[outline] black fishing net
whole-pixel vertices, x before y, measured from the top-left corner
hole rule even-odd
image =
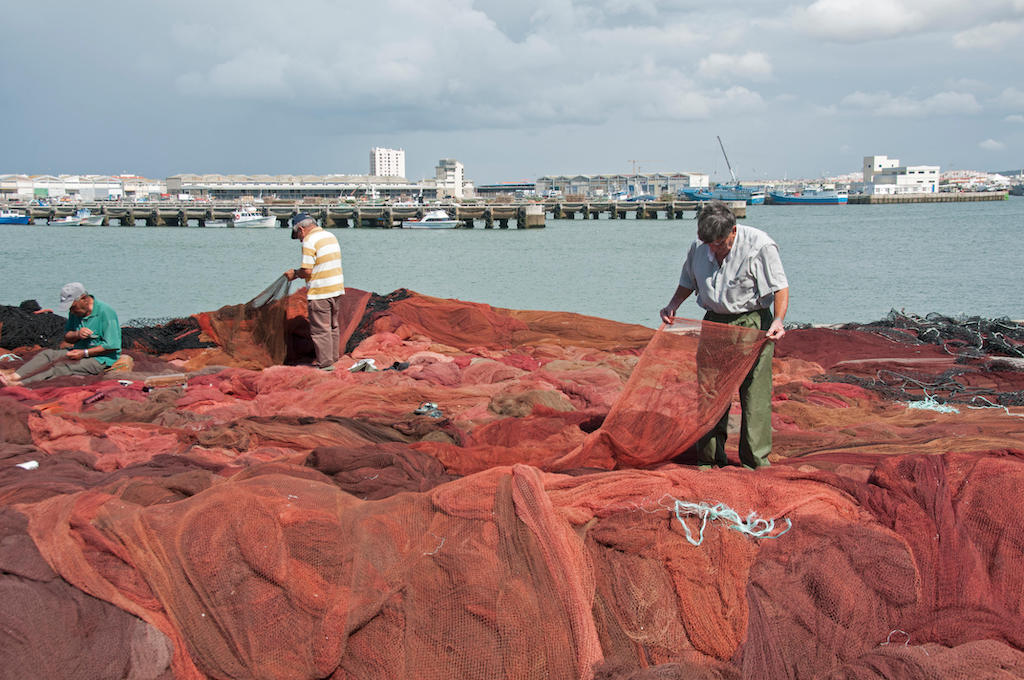
[[[122,347],[126,350],[133,350],[156,355],[169,354],[179,350],[212,347],[216,344],[200,339],[201,329],[196,319],[190,317],[173,319],[135,319],[122,326]]]
[[[350,353],[364,340],[373,334],[373,322],[379,314],[386,311],[396,302],[410,297],[411,293],[406,288],[400,288],[383,297],[375,293],[371,293],[364,312],[359,324],[350,337],[346,345],[345,353]]]
[[[34,301],[25,301],[19,306],[0,305],[0,347],[10,350],[22,347],[40,346],[45,347],[55,347],[62,339],[67,319],[48,311],[39,311],[39,305]]]
[[[892,310],[884,319],[873,323],[844,325],[843,329],[874,333],[902,343],[937,345],[954,357],[957,367],[945,370],[938,374],[906,369],[879,369],[873,378],[853,375],[821,376],[818,380],[856,384],[879,393],[890,399],[912,402],[926,400],[936,404],[961,404],[971,406],[1024,406],[1024,389],[1002,389],[998,386],[972,384],[973,366],[984,365],[997,378],[1004,369],[1008,378],[1004,385],[1018,387],[1009,375],[1024,370],[1024,324],[1005,318],[988,319],[978,316],[953,317],[933,312],[922,317]]]
[[[891,400],[911,402],[930,401],[936,404],[961,404],[980,407],[989,406],[1024,406],[1024,390],[1010,391],[997,391],[982,387],[972,386],[957,378],[964,375],[963,371],[949,371],[936,375],[907,371],[880,370],[875,378],[867,378],[849,375],[821,375],[814,378],[815,382],[839,382],[858,385],[876,392]]]
[[[951,354],[966,360],[994,355],[1024,357],[1024,324],[1005,318],[988,319],[977,316],[966,316],[952,317],[936,313],[930,313],[923,317],[891,310],[885,319],[870,324],[846,324],[844,329],[878,333],[896,341],[939,345]]]

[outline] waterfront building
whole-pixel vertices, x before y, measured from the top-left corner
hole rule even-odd
[[[898,159],[891,159],[883,155],[865,156],[863,162],[863,171],[864,193],[878,195],[934,193],[938,191],[940,166],[901,166]]]
[[[969,170],[951,170],[941,174],[941,191],[974,191],[1007,190],[1013,183],[1010,177],[1003,174]]]
[[[180,174],[167,178],[167,191],[172,195],[206,199],[244,199],[271,198],[283,200],[328,199],[412,200],[417,199],[461,198],[473,195],[473,184],[466,180],[463,164],[455,159],[441,159],[435,170],[435,177],[412,183],[405,177],[404,151],[376,148],[371,151],[371,167],[378,169],[378,174],[362,175],[333,174],[323,175],[260,175]]]
[[[360,198],[378,199],[399,198],[421,195],[427,198],[434,198],[433,190],[421,183],[413,183],[402,177],[366,175],[258,175],[180,174],[167,178],[167,190],[173,195],[189,195],[195,198],[221,199],[258,198],[272,198],[288,200]]]
[[[34,187],[33,178],[28,175],[20,174],[0,174],[0,198],[11,200],[32,199],[34,194]]]
[[[394,177],[405,178],[405,152],[401,149],[395,149],[376,147],[370,150],[369,161],[369,175],[381,177]]]
[[[648,173],[599,174],[595,175],[582,174],[578,175],[556,175],[539,177],[536,181],[536,193],[543,195],[577,195],[589,197],[607,197],[619,192],[627,192],[633,194],[649,194],[657,196],[664,194],[675,194],[682,188],[709,188],[709,177],[706,173],[688,172],[652,172]]]
[[[491,184],[482,184],[476,186],[476,194],[481,197],[510,197],[514,199],[521,199],[534,196],[536,195],[536,186],[535,182],[525,181],[517,182],[503,182]]]
[[[34,175],[12,174],[0,175],[0,197],[23,200],[39,199],[77,201],[111,200],[158,197],[166,192],[165,182],[129,174],[115,176],[91,174]]]

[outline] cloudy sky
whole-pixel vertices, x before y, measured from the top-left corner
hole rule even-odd
[[[438,158],[458,158],[476,183],[532,179],[543,174],[694,170],[729,179],[715,136],[720,134],[740,179],[815,177],[859,170],[863,155],[885,154],[907,163],[992,171],[1024,166],[1024,0],[804,0],[790,3],[761,0],[350,0],[179,0],[173,3],[35,0],[4,5],[0,111],[0,173],[134,173],[158,178],[177,173],[366,173],[371,146],[405,148],[409,179],[431,176]]]

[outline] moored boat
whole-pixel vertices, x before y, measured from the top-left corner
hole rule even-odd
[[[237,228],[271,228],[277,226],[277,218],[273,215],[264,215],[256,209],[250,206],[238,209],[234,212],[230,221],[230,226]]]
[[[680,189],[677,193],[678,196],[687,200],[694,200],[703,201],[712,200],[713,196],[709,189],[698,187],[687,187]]]
[[[730,201],[743,201],[750,205],[757,205],[765,203],[765,192],[763,187],[745,187],[738,181],[730,163],[720,136],[716,136],[732,180],[732,184],[720,184],[707,191],[713,200]]]
[[[451,218],[445,210],[433,210],[426,213],[422,219],[411,219],[402,221],[402,228],[409,229],[449,229],[457,227],[458,221]]]
[[[104,215],[92,215],[90,210],[82,208],[78,210],[72,215],[51,220],[47,223],[56,226],[101,226],[104,218]]]
[[[806,188],[795,192],[780,192],[773,191],[769,192],[769,199],[772,204],[779,205],[836,205],[848,203],[848,192],[844,190],[816,188]]]
[[[30,219],[28,214],[24,214],[8,209],[2,209],[0,212],[0,224],[28,224]]]
[[[765,203],[765,191],[759,187],[746,187],[738,183],[730,185],[719,185],[709,190],[711,199],[726,201],[744,201],[750,205],[759,205]]]

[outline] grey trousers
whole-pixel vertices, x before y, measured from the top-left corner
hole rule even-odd
[[[15,371],[22,379],[23,385],[69,375],[98,375],[103,374],[105,367],[97,359],[90,357],[74,362],[65,361],[66,350],[58,349],[47,349],[40,352]]]
[[[324,299],[307,300],[307,307],[311,338],[315,347],[317,367],[323,368],[334,364],[340,357],[340,330],[339,326],[340,296]]]

